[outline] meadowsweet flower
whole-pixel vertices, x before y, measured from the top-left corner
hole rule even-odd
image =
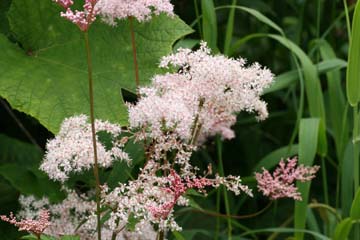
[[[20,196],[19,200],[21,208],[18,214],[20,217],[27,218],[31,218],[38,213],[42,208],[46,208],[49,210],[51,217],[51,225],[43,233],[55,237],[59,237],[63,235],[68,235],[79,234],[83,239],[92,240],[96,230],[96,219],[92,220],[91,217],[96,208],[96,202],[87,200],[88,198],[85,194],[79,195],[74,191],[66,189],[67,197],[62,202],[55,204],[51,204],[47,198],[37,199],[33,196]]]
[[[179,68],[179,71],[154,76],[151,86],[140,88],[139,92],[142,96],[137,105],[129,105],[129,117],[130,127],[139,131],[142,139],[149,138],[153,140],[153,149],[157,149],[154,160],[163,158],[157,152],[165,154],[170,150],[186,153],[182,159],[183,164],[190,159],[191,153],[185,149],[192,151],[209,137],[219,134],[227,140],[236,136],[230,127],[236,123],[236,114],[242,111],[257,112],[259,120],[265,119],[268,114],[266,107],[266,103],[260,100],[260,96],[265,88],[271,84],[273,76],[269,70],[256,63],[247,67],[244,59],[230,59],[222,55],[212,56],[209,48],[202,42],[199,50],[181,49],[176,53],[162,58],[160,67],[167,69],[171,67]]]
[[[19,221],[17,221],[15,216],[14,216],[12,212],[11,212],[9,217],[4,216],[4,215],[0,216],[0,219],[14,225],[19,228],[19,231],[26,231],[35,235],[39,237],[44,232],[46,228],[50,226],[51,224],[49,220],[50,218],[50,214],[48,210],[42,209],[39,214],[39,216],[37,220],[31,218],[27,219],[23,219]]]
[[[133,180],[126,184],[121,184],[110,192],[108,188],[104,188],[103,195],[103,204],[109,206],[114,210],[111,214],[109,222],[109,226],[114,229],[118,228],[118,223],[123,227],[131,218],[136,220],[135,230],[140,233],[142,232],[142,223],[149,222],[164,231],[170,230],[175,231],[181,230],[181,228],[176,222],[174,216],[174,206],[188,206],[188,200],[185,196],[185,192],[190,188],[202,193],[206,193],[206,187],[219,187],[221,184],[230,190],[236,193],[244,192],[251,195],[251,191],[245,186],[241,184],[240,178],[228,177],[223,178],[219,177],[213,179],[205,177],[198,177],[194,172],[190,177],[189,175],[183,176],[178,174],[170,165],[162,164],[150,161],[141,172],[137,179]],[[165,176],[159,176],[159,170]]]
[[[88,122],[88,117],[84,115],[77,116],[65,119],[61,126],[59,133],[55,138],[49,141],[46,146],[47,150],[42,163],[40,169],[47,173],[51,179],[58,180],[63,182],[67,180],[71,172],[77,173],[92,168],[93,164],[93,150],[91,130],[91,126]],[[105,168],[110,166],[116,160],[121,160],[130,161],[129,156],[121,148],[124,144],[118,139],[121,132],[120,126],[105,121],[97,120],[95,122],[95,126],[97,133],[104,132],[108,133],[111,137],[111,147],[108,148],[101,143],[97,136],[97,145],[98,165]]]
[[[167,14],[171,16],[173,15],[173,6],[169,0],[100,0],[96,6],[96,8],[102,17],[103,17],[104,21],[111,25],[116,25],[116,19],[124,19],[130,17],[134,17],[140,22],[146,21],[150,20],[153,14],[158,15],[162,12]]]
[[[24,218],[33,218],[38,215],[42,208],[48,208],[51,216],[51,225],[45,229],[44,234],[55,237],[60,237],[64,235],[78,235],[81,240],[92,240],[96,238],[96,227],[97,225],[95,211],[96,207],[96,203],[88,198],[90,197],[84,194],[78,195],[76,192],[66,189],[67,197],[62,202],[54,204],[50,204],[48,198],[37,199],[33,196],[25,196],[21,195],[19,199],[21,209],[18,215]],[[123,240],[127,239],[140,240],[152,240],[156,238],[156,233],[150,224],[143,224],[143,231],[147,235],[142,235],[124,230],[118,234],[116,240]],[[111,239],[113,232],[108,226],[106,222],[105,222],[102,228],[102,237],[105,239]]]
[[[80,30],[86,32],[90,26],[96,19],[96,15],[98,14],[98,10],[94,8],[98,0],[85,0],[85,2],[83,6],[83,11],[75,10],[74,12],[71,8],[71,6],[75,3],[71,0],[54,0],[56,3],[66,9],[66,11],[61,13],[60,15],[73,23],[78,26]]]
[[[281,198],[292,198],[296,200],[302,200],[301,195],[295,185],[295,181],[297,180],[302,182],[309,181],[315,178],[315,173],[319,170],[319,166],[307,167],[303,165],[297,166],[297,157],[289,159],[285,163],[282,159],[279,164],[279,165],[272,174],[267,170],[263,168],[263,173],[256,173],[255,176],[258,183],[258,187],[261,192],[266,196],[273,200]]]

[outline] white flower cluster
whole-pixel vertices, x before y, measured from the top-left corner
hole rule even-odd
[[[74,191],[66,190],[68,195],[61,203],[51,204],[47,198],[37,199],[33,196],[25,196],[21,195],[19,199],[21,209],[18,214],[19,217],[32,219],[36,217],[42,209],[48,209],[50,213],[51,225],[46,229],[44,233],[51,236],[58,237],[65,235],[73,235],[75,234],[79,236],[81,240],[92,240],[96,238],[96,228],[97,226],[95,213],[96,205],[95,201],[88,200],[88,196],[84,195],[77,195]],[[137,240],[154,240],[157,234],[149,223],[143,223],[142,234],[125,230],[124,230],[117,234],[116,240],[124,240],[128,239]],[[102,228],[102,237],[105,239],[111,239],[113,232],[105,222]]]
[[[46,144],[47,151],[40,167],[40,169],[47,173],[51,179],[58,180],[63,182],[67,180],[70,172],[80,172],[92,168],[94,163],[93,156],[94,156],[92,139],[91,126],[88,122],[88,117],[84,115],[79,115],[64,120],[61,126],[61,128],[57,136]],[[120,126],[104,121],[96,120],[95,123],[96,133],[105,132],[111,135],[112,139],[111,143],[112,145],[110,149],[107,149],[97,138],[97,146],[98,164],[102,167],[109,167],[116,160],[121,160],[130,161],[128,154],[124,152],[121,148],[123,144],[121,142],[118,138],[121,132]]]
[[[38,214],[41,209],[48,209],[50,213],[51,225],[46,229],[44,233],[53,236],[58,237],[65,235],[79,234],[82,238],[80,239],[91,240],[96,228],[96,222],[92,227],[91,224],[82,224],[82,222],[90,217],[96,206],[96,203],[92,201],[85,201],[86,196],[79,196],[73,191],[67,190],[67,197],[61,203],[55,204],[50,204],[48,199],[44,197],[44,198],[38,200],[33,196],[20,196],[19,200],[21,207],[21,211],[17,214],[23,218],[32,218]]]
[[[129,17],[135,17],[139,22],[146,21],[151,19],[152,14],[158,15],[162,12],[167,14],[173,17],[173,6],[169,0],[99,0],[96,6],[96,9],[103,18],[105,22],[111,25],[116,25],[116,19],[125,19]]]

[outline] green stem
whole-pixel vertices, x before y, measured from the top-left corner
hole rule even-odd
[[[140,86],[139,72],[137,58],[136,44],[135,35],[133,24],[133,17],[129,17],[130,26],[131,38],[132,47],[133,59],[135,75],[135,82],[137,90],[138,93],[139,84]]]
[[[116,232],[113,232],[111,238],[111,240],[116,240],[117,234]]]
[[[349,42],[351,38],[351,28],[350,21],[349,12],[346,0],[343,0],[344,9],[346,18],[347,30],[348,36]]]
[[[164,232],[163,231],[159,231],[157,235],[156,240],[164,240]]]
[[[196,19],[199,19],[199,10],[197,2],[197,0],[194,0],[194,5],[196,17]],[[200,39],[203,39],[203,36],[201,26],[200,20],[198,20],[197,23],[198,29],[199,31]]]
[[[216,141],[217,148],[218,162],[218,168],[220,176],[222,177],[224,176],[224,172],[222,154],[222,145],[221,138],[218,134]],[[227,193],[226,189],[223,187],[222,186],[224,197],[224,201],[226,213],[226,215],[230,216],[231,215],[230,211],[230,207]],[[232,238],[232,222],[230,218],[227,218],[228,230],[228,240],[231,240]]]
[[[342,218],[341,217],[338,213],[337,210],[326,204],[318,203],[311,203],[307,205],[309,206],[307,207],[312,208],[320,208],[325,209],[336,217],[337,222],[341,222]]]
[[[217,240],[218,240],[219,236],[220,228],[220,218],[221,217],[217,216],[216,221],[216,228],[215,235],[214,239]],[[216,199],[216,212],[220,212],[221,195],[221,193],[218,189]]]
[[[93,89],[92,68],[91,54],[89,42],[88,32],[84,32],[84,36],[87,56],[88,76],[89,93],[90,103],[90,117],[92,134],[92,138],[94,153],[94,164],[93,171],[96,183],[96,208],[97,222],[97,226],[98,240],[101,240],[101,235],[100,202],[100,191],[101,193],[98,165],[97,151],[96,136],[95,126],[94,107],[94,93]]]
[[[324,200],[327,205],[329,205],[328,189],[327,184],[327,178],[326,163],[324,157],[321,157],[321,162],[322,176],[323,186],[324,196]]]
[[[254,213],[245,215],[234,215],[222,214],[218,212],[215,212],[202,209],[202,210],[197,209],[193,209],[192,211],[202,213],[210,216],[219,217],[230,219],[248,219],[253,218],[260,215],[270,208],[271,204],[272,206],[273,201],[271,201],[262,209]]]

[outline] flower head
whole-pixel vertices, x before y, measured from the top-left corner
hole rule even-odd
[[[217,176],[213,179],[205,176],[196,176],[195,172],[191,175],[183,175],[178,173],[169,165],[156,163],[150,160],[141,172],[137,179],[131,181],[126,184],[121,184],[111,191],[105,187],[103,193],[103,204],[110,206],[113,211],[109,220],[109,225],[115,228],[117,222],[124,223],[128,222],[130,218],[136,219],[137,223],[134,229],[138,232],[142,232],[142,224],[147,221],[156,226],[162,230],[181,230],[181,228],[176,222],[174,216],[174,206],[188,206],[188,200],[185,195],[186,191],[190,189],[206,194],[206,187],[218,187],[223,184],[228,190],[233,191],[236,195],[243,191],[251,196],[251,192],[246,186],[242,185],[240,177],[221,177]],[[163,176],[158,175],[162,172]]]
[[[96,8],[102,16],[105,22],[111,25],[116,25],[116,19],[125,19],[129,17],[135,17],[139,22],[146,21],[151,19],[152,14],[158,15],[163,12],[171,16],[173,15],[173,6],[169,0],[99,0]]]
[[[66,12],[61,12],[61,14],[60,15],[78,26],[80,30],[86,32],[89,28],[92,23],[96,20],[96,16],[98,12],[95,8],[95,6],[98,0],[85,0],[85,2],[83,6],[83,11],[75,10],[74,12],[70,7],[75,3],[71,0],[52,0],[54,1],[59,5],[66,9]]]
[[[266,196],[273,200],[281,198],[292,198],[296,200],[302,200],[301,195],[295,185],[296,180],[303,182],[312,180],[315,176],[315,174],[318,170],[320,166],[306,167],[303,165],[297,166],[297,157],[291,159],[287,159],[287,164],[282,159],[279,164],[279,165],[272,174],[267,170],[263,168],[263,173],[256,173],[255,176],[258,183],[258,187],[261,192]]]
[[[41,212],[43,208],[48,208],[51,216],[51,225],[45,229],[43,233],[47,235],[59,238],[65,235],[73,235],[75,234],[79,236],[81,240],[92,240],[96,238],[96,228],[97,224],[95,215],[96,203],[88,198],[92,198],[86,194],[78,194],[74,191],[66,189],[67,197],[62,202],[54,204],[50,204],[48,198],[37,199],[33,196],[25,196],[21,195],[19,199],[21,209],[18,216],[24,218],[34,218]],[[130,239],[135,240],[152,240],[156,238],[156,233],[149,223],[143,225],[143,232],[146,234],[141,235],[131,232],[125,230],[120,232],[117,236],[116,240]],[[102,227],[102,237],[105,239],[111,239],[113,232],[109,227],[106,221]]]
[[[80,115],[65,119],[57,136],[46,144],[47,151],[40,167],[40,169],[47,173],[51,179],[58,180],[63,182],[68,179],[70,172],[80,172],[92,168],[93,164],[93,148],[91,134],[91,126],[88,122],[88,117],[84,115]],[[118,138],[121,132],[120,126],[105,121],[95,120],[95,126],[97,133],[101,132],[105,132],[109,134],[111,138],[111,147],[108,148],[101,143],[97,136],[97,144],[98,164],[102,167],[109,167],[117,159],[130,161],[129,156],[121,148],[123,144]]]
[[[8,222],[14,225],[19,228],[19,231],[26,231],[33,234],[37,236],[39,236],[44,232],[46,228],[50,226],[51,224],[49,220],[50,218],[50,214],[48,210],[42,209],[39,214],[39,216],[37,220],[33,219],[23,219],[19,221],[17,221],[15,216],[11,212],[9,217],[4,216],[4,215],[0,216],[0,219],[4,221]]]
[[[242,111],[256,112],[259,120],[265,119],[268,114],[266,107],[266,103],[260,100],[260,96],[265,88],[271,84],[273,76],[269,70],[256,63],[247,67],[244,59],[230,59],[222,55],[211,55],[210,50],[203,41],[199,50],[181,49],[176,53],[162,58],[160,67],[167,69],[171,67],[179,71],[154,76],[151,86],[140,88],[139,91],[142,97],[136,105],[129,105],[129,120],[131,128],[142,129],[139,133],[144,138],[154,139],[154,148],[165,154],[169,150],[176,150],[180,152],[189,152],[181,150],[197,147],[209,137],[219,134],[226,139],[234,138],[235,134],[231,128],[235,123],[237,114]]]

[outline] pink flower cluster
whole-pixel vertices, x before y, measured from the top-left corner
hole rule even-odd
[[[173,6],[170,2],[170,0],[99,0],[98,5],[97,3],[96,8],[99,13],[103,17],[104,21],[111,25],[116,25],[116,19],[125,19],[129,17],[134,17],[140,22],[150,20],[152,14],[158,15],[162,12],[167,14],[171,16],[173,15]]]
[[[295,181],[299,181],[303,182],[312,180],[315,176],[315,173],[319,170],[319,166],[307,167],[303,165],[297,166],[297,157],[291,159],[287,159],[287,163],[282,160],[280,161],[279,165],[272,174],[267,170],[263,168],[263,173],[256,173],[255,175],[258,185],[259,190],[266,196],[273,200],[281,198],[292,198],[296,200],[302,200],[301,194],[299,193],[297,188],[295,185]]]
[[[268,114],[265,101],[259,100],[263,90],[271,84],[273,76],[269,70],[256,63],[247,67],[244,59],[230,59],[222,55],[211,55],[210,50],[203,41],[199,50],[181,49],[176,53],[165,57],[161,60],[160,67],[167,68],[173,67],[179,71],[154,76],[151,86],[139,88],[142,97],[136,105],[129,105],[129,122],[138,139],[151,139],[151,150],[149,154],[153,160],[158,161],[165,158],[168,152],[176,152],[174,162],[187,169],[182,172],[186,173],[191,167],[188,163],[192,152],[209,137],[219,134],[227,140],[236,136],[231,128],[235,124],[237,113],[245,111],[258,113],[258,119],[265,119]]]
[[[170,186],[163,189],[168,194],[172,196],[172,200],[163,204],[159,206],[149,206],[148,209],[155,218],[161,218],[166,219],[169,214],[174,207],[180,197],[189,189],[196,189],[201,190],[208,186],[213,186],[213,181],[204,177],[200,178],[191,178],[187,177],[183,179],[171,168],[170,175],[166,178],[168,178]]]
[[[14,216],[12,212],[11,212],[9,217],[4,216],[4,215],[0,216],[0,219],[4,221],[8,222],[14,225],[19,228],[19,231],[26,231],[35,235],[39,237],[44,231],[45,229],[51,225],[50,220],[49,222],[50,216],[50,214],[48,210],[43,209],[40,212],[38,220],[30,219],[23,219],[19,221],[17,221],[15,216]]]
[[[181,49],[176,53],[162,59],[160,66],[164,68],[174,67],[179,68],[178,72],[154,76],[151,87],[141,88],[140,92],[143,96],[137,105],[129,107],[129,119],[131,128],[146,127],[153,138],[161,137],[164,132],[171,132],[186,142],[200,143],[208,137],[220,134],[226,139],[233,138],[235,133],[230,128],[236,121],[236,114],[242,111],[257,112],[260,120],[267,118],[266,102],[259,100],[263,90],[270,85],[273,80],[273,76],[271,72],[256,63],[248,67],[245,66],[245,59],[229,59],[221,55],[212,56],[206,43],[202,42],[199,50],[193,52],[189,49]]]
[[[67,19],[78,26],[80,30],[86,32],[89,28],[92,23],[96,20],[96,15],[98,14],[98,10],[95,9],[95,6],[98,0],[85,0],[85,2],[83,6],[84,10],[82,11],[75,10],[75,13],[70,7],[75,3],[71,0],[54,0],[57,4],[66,9],[66,12],[61,12],[61,16]]]
[[[169,165],[160,164],[151,160],[141,172],[137,179],[131,181],[126,184],[121,184],[111,191],[105,187],[103,193],[103,204],[109,206],[113,211],[109,220],[109,225],[113,229],[118,228],[118,223],[124,226],[130,217],[139,220],[134,229],[138,232],[142,232],[142,225],[149,222],[164,231],[171,230],[178,231],[182,229],[176,222],[173,215],[175,206],[184,206],[188,205],[188,200],[185,196],[187,189],[193,189],[202,193],[206,193],[205,187],[218,187],[223,184],[228,190],[232,191],[236,194],[243,192],[252,196],[251,191],[246,186],[242,185],[240,178],[226,177],[221,177],[217,176],[213,179],[205,177],[197,177],[195,173],[191,175],[180,175]],[[159,176],[160,172],[164,176]]]

